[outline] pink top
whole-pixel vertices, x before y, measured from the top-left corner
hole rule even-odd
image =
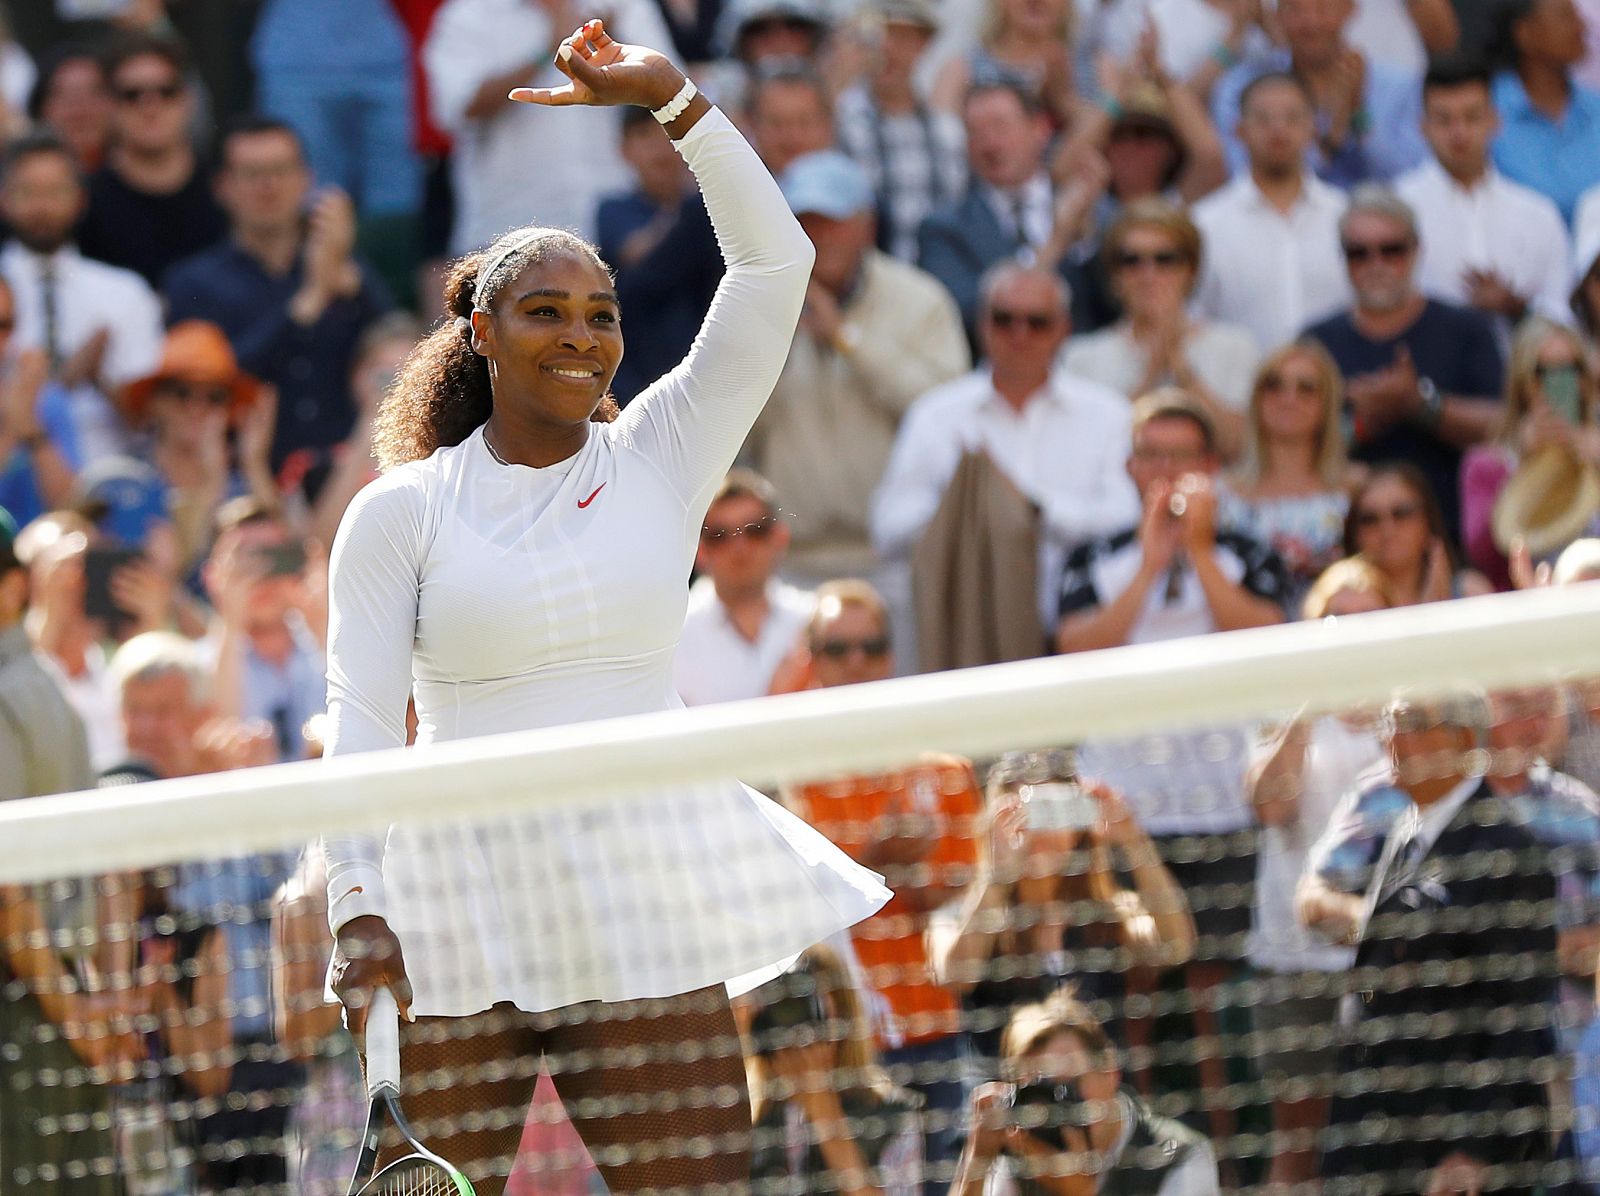
[[[1514,469],[1516,460],[1510,450],[1500,444],[1486,444],[1469,448],[1463,458],[1460,476],[1460,500],[1462,545],[1469,563],[1480,571],[1500,590],[1512,589],[1507,557],[1495,543],[1492,531],[1492,518],[1495,503]]]

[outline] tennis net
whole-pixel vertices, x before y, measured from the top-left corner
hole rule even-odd
[[[331,950],[321,837],[388,842],[382,880],[423,1018],[403,1030],[402,1103],[417,1134],[493,1193],[636,1191],[888,1192],[1113,1190],[1165,1194],[1277,1182],[1403,1193],[1443,1181],[1532,1189],[1584,1181],[1596,1106],[1595,966],[1600,920],[1600,586],[1587,584],[397,751],[113,787],[1,806],[0,1190],[165,1196],[212,1191],[346,1192],[367,1112],[358,1058],[323,985]],[[803,821],[888,880],[893,900],[867,921],[792,959],[848,901],[813,854],[788,873],[769,867],[776,840]],[[715,992],[672,996],[739,965],[731,1018]],[[740,821],[749,801],[787,812]]]

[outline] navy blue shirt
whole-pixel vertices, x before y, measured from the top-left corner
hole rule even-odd
[[[296,450],[324,451],[344,440],[351,431],[356,407],[349,387],[355,344],[369,324],[392,306],[389,294],[370,267],[360,264],[362,284],[355,296],[334,301],[314,324],[302,327],[289,316],[289,303],[302,284],[303,270],[298,258],[292,270],[281,276],[269,275],[261,263],[230,239],[179,263],[168,273],[163,290],[167,300],[169,324],[188,319],[206,319],[223,327],[244,370],[273,385],[278,391],[277,427],[272,454],[274,469]]]
[[[1429,300],[1420,317],[1401,336],[1381,341],[1370,340],[1355,327],[1348,312],[1342,312],[1308,328],[1307,335],[1324,344],[1347,379],[1393,365],[1399,345],[1407,346],[1419,377],[1431,379],[1441,395],[1501,400],[1505,364],[1489,317],[1474,310]],[[1459,539],[1459,475],[1462,453],[1420,424],[1403,421],[1368,439],[1351,438],[1350,457],[1370,465],[1400,460],[1416,465],[1429,479],[1451,535]]]
[[[702,198],[697,194],[684,198],[671,225],[653,249],[630,267],[617,266],[623,245],[632,234],[662,216],[662,210],[642,192],[634,191],[602,199],[597,210],[598,247],[602,257],[614,270],[627,348],[612,385],[613,396],[623,406],[683,360],[702,324],[723,271],[723,261]]]
[[[77,242],[84,255],[137,271],[154,288],[158,288],[167,271],[177,263],[213,245],[227,233],[227,219],[213,193],[211,179],[198,167],[186,184],[175,192],[163,195],[136,190],[110,168],[103,168],[91,176],[88,183],[88,207],[77,233]]]

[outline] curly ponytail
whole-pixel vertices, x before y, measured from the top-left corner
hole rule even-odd
[[[475,307],[489,309],[501,290],[529,264],[567,253],[587,257],[609,273],[591,244],[564,230],[518,230],[507,234],[485,250],[463,256],[452,263],[445,279],[444,321],[412,350],[375,416],[373,430],[374,453],[382,470],[427,457],[439,448],[458,445],[488,420],[493,404],[488,361],[471,348],[470,317]],[[608,391],[591,419],[606,423],[617,418],[620,409]],[[480,270],[489,262],[494,262],[482,296],[477,295]]]

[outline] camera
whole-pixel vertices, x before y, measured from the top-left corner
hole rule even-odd
[[[764,1055],[785,1047],[806,1045],[820,1038],[828,1018],[814,979],[808,972],[795,972],[780,977],[761,988],[754,994],[761,1002],[750,1023],[750,1035],[757,1053]]]
[[[1017,1086],[1012,1101],[1013,1119],[1019,1127],[1055,1148],[1063,1150],[1072,1149],[1062,1132],[1066,1127],[1083,1128],[1089,1121],[1083,1097],[1076,1081],[1038,1080]]]
[[[1025,784],[1018,789],[1018,795],[1023,803],[1028,830],[1035,831],[1086,830],[1094,826],[1099,816],[1098,802],[1076,780],[1059,780],[1041,783]]]

